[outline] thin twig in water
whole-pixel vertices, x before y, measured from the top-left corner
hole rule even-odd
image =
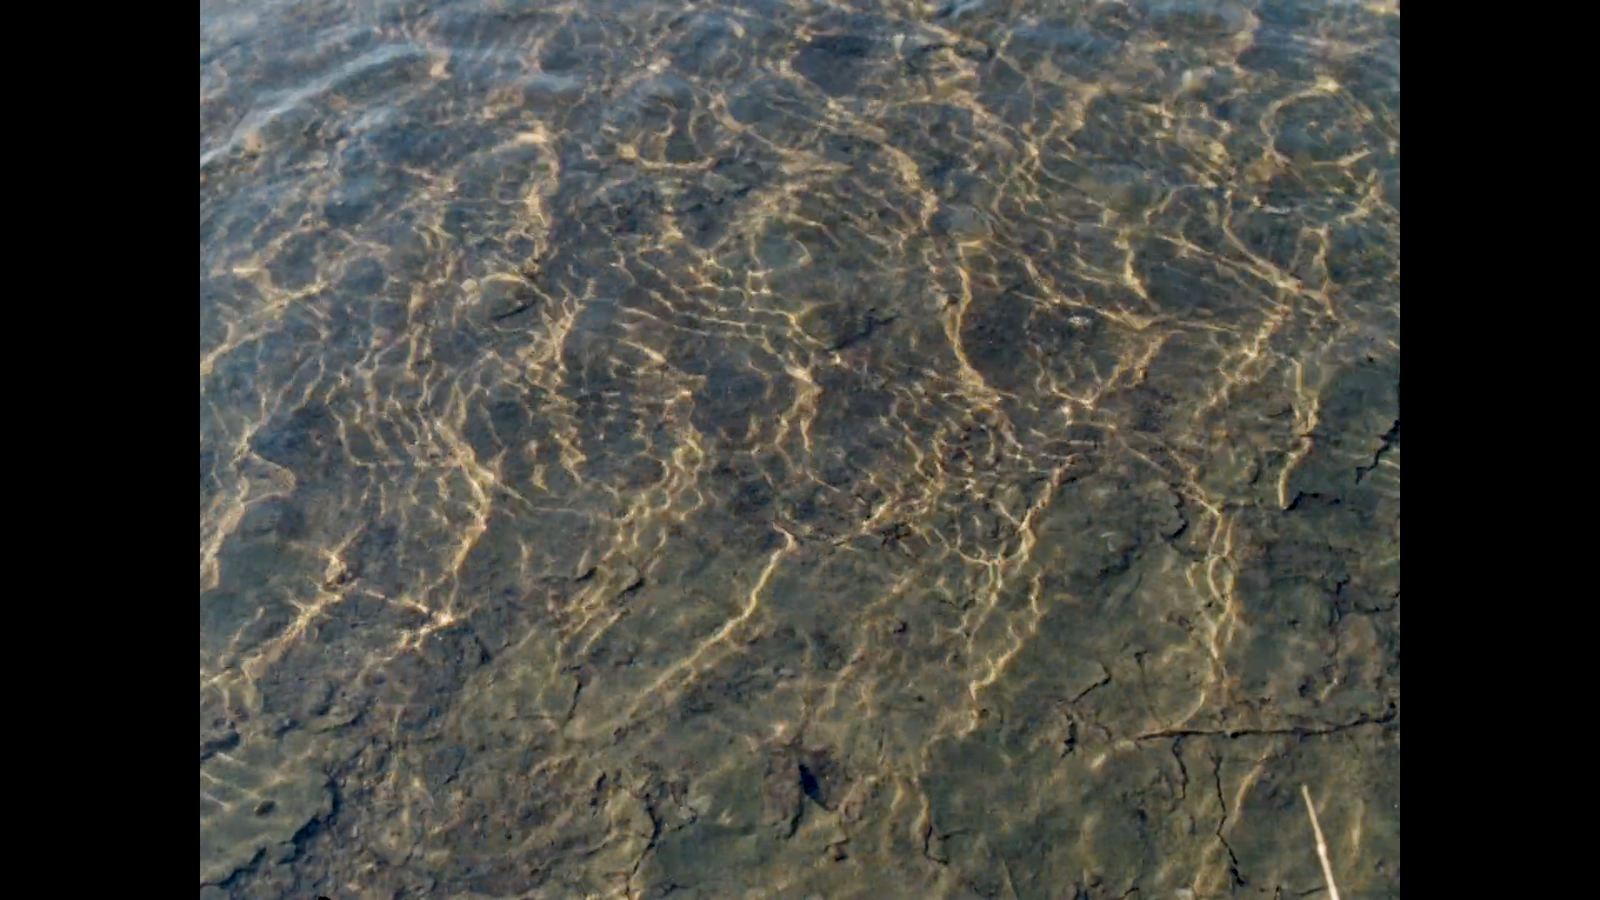
[[[1339,893],[1334,880],[1327,847],[1316,813],[1308,786],[1302,784],[1302,793],[1309,813],[1315,836],[1317,851],[1328,891],[1330,900],[1339,900]]]

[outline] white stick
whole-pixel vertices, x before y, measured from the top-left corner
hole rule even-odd
[[[1309,813],[1315,836],[1317,850],[1329,895],[1330,900],[1339,900],[1339,893],[1334,880],[1327,847],[1316,813],[1309,788],[1303,784],[1302,793]]]

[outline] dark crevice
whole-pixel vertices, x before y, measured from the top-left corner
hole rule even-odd
[[[1177,763],[1181,778],[1178,799],[1182,800],[1186,799],[1189,779],[1187,769],[1183,761],[1181,750],[1184,737],[1180,736],[1173,741],[1171,751]]]
[[[1228,812],[1223,793],[1220,773],[1222,757],[1213,757],[1213,775],[1217,798],[1222,811],[1222,815],[1215,830],[1215,835],[1226,851],[1230,860],[1229,867],[1230,880],[1233,887],[1240,887],[1248,885],[1248,881],[1240,871],[1238,859],[1223,833],[1228,819]]]
[[[1381,438],[1382,442],[1379,448],[1374,452],[1371,465],[1356,468],[1356,482],[1360,483],[1370,472],[1377,468],[1382,457],[1395,446],[1399,443],[1400,435],[1400,420],[1396,419],[1390,428]]]
[[[820,806],[827,807],[817,778],[810,768],[803,763],[798,766],[799,781],[801,789],[804,795],[812,800]]]
[[[1102,676],[1089,686],[1070,699],[1067,704],[1071,705],[1078,703],[1093,691],[1110,683],[1112,679],[1109,670],[1102,665]]]
[[[1317,493],[1297,492],[1292,501],[1284,509],[1285,513],[1299,510],[1306,501],[1312,501],[1327,506],[1336,506],[1341,505],[1342,499],[1338,497]]]
[[[1392,703],[1383,713],[1376,716],[1366,713],[1359,714],[1354,720],[1343,723],[1330,723],[1319,725],[1270,728],[1220,729],[1186,729],[1182,728],[1166,729],[1134,736],[1133,741],[1140,741],[1197,736],[1219,736],[1231,739],[1248,736],[1292,736],[1300,738],[1327,735],[1363,726],[1387,724],[1397,716],[1398,710]]]

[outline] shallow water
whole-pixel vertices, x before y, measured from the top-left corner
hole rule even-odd
[[[1204,897],[1303,894],[1326,885],[1300,787],[1310,788],[1342,897],[1399,896],[1399,7],[1276,0],[853,2],[201,2],[200,752],[202,897]]]

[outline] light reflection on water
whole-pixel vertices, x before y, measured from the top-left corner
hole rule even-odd
[[[210,897],[952,896],[1218,896],[1242,889],[1304,892],[1324,886],[1300,785],[1310,786],[1344,896],[1399,895],[1399,10],[1279,0],[898,3],[367,2],[201,3],[201,884]]]

